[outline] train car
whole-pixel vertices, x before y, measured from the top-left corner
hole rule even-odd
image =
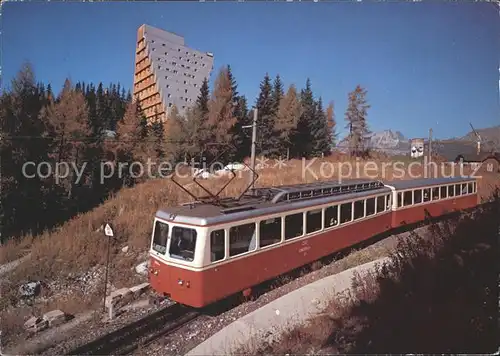
[[[424,195],[424,190],[454,184],[473,184],[471,193],[461,194],[456,207],[468,207],[473,202],[475,182],[470,179],[462,181],[442,181],[436,180],[393,182],[389,185],[375,180],[350,180],[344,183],[324,182],[267,188],[259,188],[238,200],[227,199],[216,204],[208,203],[196,203],[158,211],[155,218],[150,253],[150,284],[156,292],[179,303],[198,308],[203,307],[249,288],[330,254],[361,242],[390,229],[402,221],[423,220],[424,208],[439,215],[454,204],[448,198],[427,201],[423,204],[418,203],[418,190]],[[401,193],[403,198],[409,190],[412,195],[412,205],[399,205],[397,199]]]
[[[466,177],[452,177],[450,178],[420,179],[394,181],[385,186],[392,188],[393,194],[393,204],[392,208],[393,212],[392,227],[395,228],[406,224],[410,224],[424,220],[427,212],[432,216],[441,216],[450,213],[474,207],[478,204],[477,183],[474,178]]]

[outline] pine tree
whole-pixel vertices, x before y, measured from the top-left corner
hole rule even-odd
[[[354,91],[350,92],[348,98],[348,107],[345,114],[345,120],[348,122],[346,126],[349,130],[348,138],[350,154],[356,156],[362,156],[366,154],[365,143],[365,139],[369,132],[366,120],[367,116],[367,111],[371,106],[367,104],[366,97],[367,90],[358,85],[357,85]]]
[[[292,140],[296,132],[298,121],[301,115],[301,106],[295,86],[291,85],[288,89],[286,94],[280,102],[280,105],[278,111],[277,119],[275,128],[279,135],[279,142],[278,146],[280,155],[286,155],[288,160],[290,157],[290,150],[292,147]]]
[[[329,139],[329,144],[331,148],[335,147],[336,143],[337,134],[336,131],[336,123],[334,109],[334,103],[330,102],[327,108],[326,113],[327,124],[330,136]]]
[[[197,99],[196,104],[197,109],[199,110],[202,115],[207,115],[209,110],[208,105],[210,98],[210,92],[209,87],[208,80],[209,79],[205,78],[200,89],[200,93]]]
[[[331,152],[330,143],[330,133],[328,128],[328,124],[325,112],[324,113],[321,96],[316,103],[315,117],[314,117],[312,129],[313,143],[313,154],[318,156],[319,155],[327,155]]]
[[[153,143],[152,144],[154,155],[154,160],[157,161],[165,156],[165,149],[164,144],[165,140],[165,130],[163,122],[159,118],[157,112],[151,126],[150,137],[149,141]]]
[[[227,67],[229,79],[231,84],[233,108],[233,115],[236,120],[231,132],[233,139],[232,144],[228,151],[228,159],[234,161],[240,161],[250,154],[250,137],[247,131],[242,127],[249,124],[248,119],[248,113],[247,102],[245,96],[240,96],[238,93],[238,85],[229,65]]]
[[[116,139],[116,156],[118,162],[129,163],[126,167],[122,166],[122,172],[118,175],[122,177],[122,184],[126,186],[132,186],[137,180],[131,177],[130,170],[130,164],[135,161],[146,163],[151,154],[151,142],[147,142],[147,129],[144,118],[137,102],[130,102],[127,106],[123,119],[117,124]],[[139,172],[135,170],[134,175],[137,175]],[[138,167],[133,168],[138,169]]]
[[[311,156],[313,152],[313,147],[314,137],[312,136],[313,122],[315,118],[316,107],[309,77],[306,82],[306,87],[301,92],[300,98],[301,106],[301,114],[297,126],[297,133],[293,139],[294,145],[294,150],[295,154],[307,157]]]
[[[272,98],[273,91],[269,75],[267,73],[260,85],[260,92],[256,102],[256,107],[258,110],[258,115],[257,124],[258,128],[257,133],[257,141],[259,153],[266,156],[270,156],[276,153],[276,141],[274,135],[274,109],[273,96]]]
[[[242,95],[238,97],[238,100],[234,110],[234,115],[237,121],[236,122],[234,132],[234,144],[236,148],[232,158],[236,161],[240,162],[250,155],[251,145],[251,130],[242,127],[246,126],[251,125],[252,121],[249,116],[249,113],[247,105],[247,100],[245,96]]]
[[[284,91],[283,84],[281,80],[281,78],[278,73],[273,83],[272,99],[273,103],[273,111],[275,115],[277,115],[281,101],[284,96]]]
[[[199,160],[201,162],[203,153],[204,155],[206,148],[206,144],[209,140],[210,136],[209,134],[208,117],[209,112],[208,105],[210,98],[210,94],[207,77],[205,78],[200,89],[200,92],[194,106],[186,110],[185,115],[184,129],[185,131],[184,149],[190,160],[195,159]]]
[[[50,161],[47,153],[50,147],[48,140],[40,139],[31,139],[31,137],[42,138],[47,137],[47,129],[44,121],[40,119],[40,111],[47,94],[40,91],[41,87],[36,85],[33,71],[30,64],[24,64],[12,83],[10,92],[3,92],[0,98],[0,134],[1,138],[0,145],[2,173],[0,177],[1,188],[0,193],[0,221],[2,241],[19,234],[31,232],[36,235],[45,228],[48,221],[55,218],[48,209],[52,206],[51,185],[51,177],[43,179],[28,166],[24,174],[23,167],[26,162],[46,162]],[[32,178],[27,177],[31,174],[35,174]]]

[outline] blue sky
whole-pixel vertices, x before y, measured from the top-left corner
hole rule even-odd
[[[292,83],[302,89],[308,76],[311,80],[314,94],[325,102],[334,101],[341,134],[344,132],[344,118],[348,94],[358,83],[368,90],[367,99],[372,106],[368,113],[369,127],[375,131],[386,129],[400,130],[406,137],[425,137],[432,126],[436,138],[463,136],[469,129],[469,121],[477,128],[500,125],[499,85],[500,24],[498,9],[491,3],[462,4],[444,3],[427,4],[403,3],[279,3],[275,2],[239,3],[158,2],[58,3],[8,3],[2,6],[2,65],[3,83],[8,85],[24,60],[32,63],[38,80],[52,84],[55,91],[60,89],[66,76],[74,81],[120,83],[128,89],[132,87],[134,52],[137,28],[144,23],[184,35],[187,46],[215,53],[215,73],[222,65],[231,64],[241,93],[245,94],[253,106],[259,90],[259,83],[267,71],[272,77],[279,73],[287,86]]]

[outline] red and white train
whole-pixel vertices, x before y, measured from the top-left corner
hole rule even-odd
[[[149,277],[152,288],[160,295],[182,304],[197,308],[203,307],[338,251],[361,242],[390,229],[424,220],[427,211],[433,216],[439,216],[478,205],[477,183],[474,178],[437,178],[393,181],[387,184],[374,180],[350,180],[346,182],[324,182],[267,188],[259,188],[237,200],[227,199],[222,206],[218,204],[198,203],[158,211],[155,218],[150,253],[150,266]]]

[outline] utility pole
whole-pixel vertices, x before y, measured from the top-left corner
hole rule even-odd
[[[430,164],[432,161],[432,135],[433,131],[431,127],[429,130],[429,136],[428,153],[428,160]]]
[[[252,125],[252,135],[251,156],[251,167],[252,171],[251,178],[251,187],[252,191],[254,189],[255,169],[255,164],[256,156],[255,158],[256,143],[257,127],[257,123],[258,109],[254,108],[253,122]]]
[[[109,257],[111,239],[114,235],[113,229],[112,228],[109,223],[107,223],[104,230],[105,234],[108,238],[107,255],[106,263],[105,282],[104,290],[103,303],[103,310],[105,313],[106,307],[106,301],[107,287],[108,277]],[[112,307],[110,304],[110,309],[111,311]],[[112,301],[109,302],[112,303]]]
[[[250,182],[252,191],[254,189],[255,169],[255,163],[256,159],[255,155],[256,147],[257,125],[258,108],[254,108],[253,122],[252,125],[250,125],[242,126],[243,129],[250,128],[251,126],[252,130],[251,154],[250,162],[251,160],[250,165],[252,171],[250,177]]]

